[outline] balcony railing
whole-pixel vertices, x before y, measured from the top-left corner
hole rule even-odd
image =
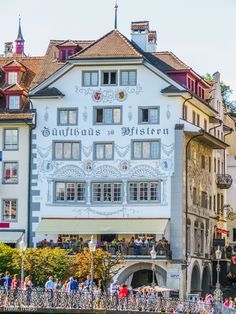
[[[150,251],[152,250],[153,244],[157,254],[157,258],[171,258],[170,244],[167,242],[163,242],[151,242],[147,244],[143,244],[139,245],[124,243],[113,243],[101,242],[97,244],[97,248],[101,248],[105,251],[107,251],[113,255],[115,255],[119,252],[123,254],[126,258],[135,257],[150,257]],[[88,243],[71,242],[57,243],[51,241],[49,242],[41,241],[36,244],[37,248],[41,248],[48,247],[54,248],[58,247],[59,248],[68,250],[70,254],[80,253],[84,248],[88,247]]]
[[[218,188],[223,189],[229,189],[231,186],[233,181],[232,177],[228,174],[218,174],[216,178],[216,183]]]

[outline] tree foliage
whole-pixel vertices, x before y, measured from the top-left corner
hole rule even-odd
[[[13,261],[21,260],[20,259],[20,253],[18,249],[12,248],[9,246],[3,243],[0,243],[0,272],[4,272],[8,271],[11,273],[19,273],[20,268],[19,265],[15,264]]]
[[[94,258],[94,280],[102,280],[105,287],[106,288],[114,275],[118,273],[123,264],[124,260],[122,254],[117,254],[115,258],[108,252],[101,249],[97,249],[93,254]],[[84,248],[81,253],[77,253],[76,259],[77,269],[76,274],[79,278],[84,280],[89,273],[90,275],[91,269],[91,254],[88,248]]]

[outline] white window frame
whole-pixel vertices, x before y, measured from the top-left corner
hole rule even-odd
[[[159,124],[160,122],[160,107],[158,106],[153,106],[149,107],[145,106],[143,107],[139,107],[139,124]],[[157,110],[157,121],[155,122],[151,122],[150,119],[150,115],[149,111],[151,111],[152,110]],[[148,120],[147,122],[142,121],[142,116],[143,110],[148,110]]]
[[[127,187],[128,185],[128,202],[131,203],[161,203],[161,182],[160,180],[156,180],[154,181],[129,181]],[[133,184],[137,184],[137,199],[135,200],[131,199],[130,186]],[[153,183],[157,184],[157,189],[156,187],[157,193],[157,199],[155,200],[151,200],[151,184]],[[141,191],[141,184],[147,184],[147,200],[143,200],[141,196],[140,189]]]
[[[118,82],[118,71],[116,70],[109,70],[105,71],[101,71],[101,85],[106,86],[117,86]],[[111,73],[116,73],[116,81],[115,83],[111,83]],[[105,82],[104,84],[104,74],[107,73],[108,73],[108,81],[107,85]]]
[[[2,202],[2,221],[5,222],[17,222],[18,218],[18,203],[17,199],[3,199]],[[14,219],[6,219],[5,217],[5,213],[4,208],[5,202],[10,202],[9,211],[10,209],[10,214],[13,215],[11,214],[12,208],[12,203],[13,201],[16,202],[16,218]]]
[[[54,202],[57,203],[68,204],[81,203],[85,203],[86,201],[86,182],[82,181],[63,181],[59,180],[54,182]],[[64,200],[57,199],[57,184],[64,184]],[[67,188],[69,184],[74,184],[74,200],[67,200]],[[83,200],[78,200],[78,184],[82,184],[83,186],[83,196],[84,196]]]
[[[2,178],[2,183],[5,184],[18,184],[19,177],[18,168],[19,168],[18,166],[18,162],[16,161],[5,161],[4,160],[2,169],[3,173]],[[5,174],[6,172],[6,165],[9,164],[12,166],[8,169],[10,169],[10,181],[7,181],[6,178]],[[16,176],[17,177],[13,176],[12,171],[13,173],[13,167],[16,168]]]
[[[123,195],[123,186],[122,182],[118,181],[119,182],[92,182],[92,189],[91,187],[92,193],[92,200],[91,198],[92,203],[101,203],[105,204],[118,203],[122,203]],[[111,200],[104,199],[104,189],[105,185],[109,185],[107,184],[111,184]],[[94,196],[95,189],[94,191],[96,183],[98,185],[100,185],[101,191],[100,197],[101,199],[100,201],[95,199],[95,194]],[[119,185],[120,199],[119,201],[114,200],[114,193],[115,185]]]
[[[101,160],[114,160],[114,142],[94,142],[94,160],[100,161]],[[97,145],[102,145],[103,147],[103,158],[98,158],[97,153]],[[106,145],[112,145],[112,151],[111,158],[107,158],[106,155]]]
[[[137,84],[137,70],[120,70],[120,86],[136,86]],[[122,75],[124,73],[128,73],[128,83],[126,84],[123,82]],[[135,73],[135,80],[134,84],[131,84],[130,79],[130,73]]]
[[[17,83],[17,77],[18,73],[14,71],[10,71],[9,73],[8,71],[8,82],[6,82],[10,85],[14,85],[13,84]]]
[[[18,95],[11,95],[7,96],[9,97],[9,104],[8,109],[11,110],[20,110],[21,103],[20,98],[20,96]]]
[[[117,107],[94,107],[94,125],[118,125],[122,124],[122,107],[115,106]],[[107,123],[105,120],[106,115],[105,114],[105,110],[112,110],[112,121],[111,123]],[[119,109],[120,111],[120,121],[116,123],[114,120],[114,111],[116,110]],[[101,122],[97,122],[97,110],[103,110],[103,121]]]
[[[3,147],[4,151],[17,151],[19,148],[19,129],[13,128],[15,129],[7,128],[5,130],[4,128],[3,137],[3,143],[4,143]],[[16,144],[12,143],[6,143],[6,133],[9,131],[17,131],[16,138],[17,138],[17,142]],[[14,138],[11,133],[9,136],[9,138],[13,139]]]
[[[58,108],[57,111],[57,125],[62,126],[73,125],[77,125],[78,123],[78,109],[76,108]],[[60,118],[60,112],[63,111],[67,112],[67,122],[65,123],[61,123]],[[76,115],[76,119],[75,123],[69,123],[69,113],[70,111],[74,111]]]
[[[161,143],[160,139],[156,139],[154,140],[132,140],[132,146],[131,144],[132,150],[132,156],[131,156],[133,160],[156,160],[160,159],[161,155]],[[159,148],[158,155],[157,157],[152,157],[151,155],[151,145],[150,147],[150,156],[148,157],[144,157],[143,150],[143,145],[146,143],[150,143],[150,145],[153,143],[158,143],[159,146],[157,147]],[[139,158],[135,157],[134,154],[134,147],[135,143],[141,143],[141,157]]]
[[[66,161],[77,160],[81,160],[81,142],[79,141],[53,141],[53,159],[56,160],[62,160]],[[62,146],[62,158],[57,158],[56,155],[56,146],[57,144],[61,144]],[[79,157],[77,158],[73,158],[73,145],[77,144],[76,145],[80,144],[79,145]],[[70,153],[71,157],[69,158],[65,158],[65,144],[71,144]]]
[[[82,86],[85,87],[95,87],[99,85],[99,71],[82,71]],[[97,75],[97,80],[96,84],[93,84],[92,75],[96,73]],[[89,74],[89,84],[85,84],[85,75],[88,74]]]

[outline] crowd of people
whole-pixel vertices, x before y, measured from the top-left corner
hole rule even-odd
[[[183,302],[177,299],[163,298],[161,292],[156,291],[155,287],[148,286],[135,289],[128,288],[125,284],[120,284],[115,280],[106,291],[101,280],[97,283],[91,281],[90,274],[84,281],[80,281],[77,277],[71,277],[64,282],[51,276],[46,281],[43,288],[39,289],[33,286],[32,280],[32,276],[27,276],[22,283],[16,274],[11,277],[9,271],[4,274],[0,274],[0,308],[4,306],[15,307],[24,306],[38,308],[54,308],[101,309],[124,310],[133,311],[173,313],[185,313],[187,309],[194,309],[193,313],[211,313],[213,298],[210,294],[204,299],[201,298],[192,302]]]

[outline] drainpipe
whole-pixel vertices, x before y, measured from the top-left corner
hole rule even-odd
[[[185,211],[185,229],[186,227],[185,234],[185,251],[186,269],[186,298],[187,300],[188,290],[188,248],[188,241],[187,228],[188,210],[188,149],[191,142],[193,140],[205,134],[205,131],[202,129],[201,128],[199,134],[192,136],[188,141],[185,148],[185,156],[186,160],[185,165],[185,198],[186,196],[185,203],[186,201],[185,206],[186,206]]]
[[[182,117],[184,120],[184,107],[185,103],[193,98],[193,96],[191,93],[191,97],[184,100],[186,101],[183,102],[182,109]]]

